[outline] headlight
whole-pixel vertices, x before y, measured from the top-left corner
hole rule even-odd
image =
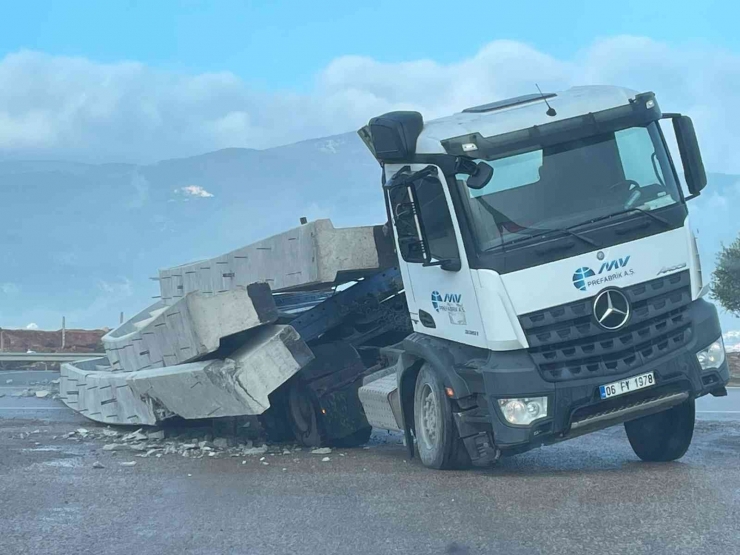
[[[536,397],[534,398],[523,398],[499,399],[498,403],[502,413],[509,424],[519,425],[529,425],[534,421],[543,418],[547,416],[547,397]]]
[[[719,368],[725,360],[725,350],[722,337],[720,337],[717,341],[713,342],[709,347],[697,353],[697,358],[702,370],[706,370]]]

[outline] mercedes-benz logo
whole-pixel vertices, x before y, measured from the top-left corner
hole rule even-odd
[[[630,306],[629,302],[624,294],[618,290],[614,289],[609,289],[603,291],[597,295],[594,301],[593,308],[594,315],[599,325],[608,330],[615,330],[620,328],[626,324],[630,315]]]

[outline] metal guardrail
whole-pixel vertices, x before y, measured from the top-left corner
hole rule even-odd
[[[104,357],[106,353],[30,353],[8,352],[0,352],[0,362],[72,362],[92,358]]]

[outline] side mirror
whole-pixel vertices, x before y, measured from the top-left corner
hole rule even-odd
[[[479,162],[466,181],[467,186],[472,189],[477,190],[483,189],[492,179],[494,171],[492,166],[484,162]]]
[[[664,117],[669,117],[672,121],[681,158],[687,185],[692,198],[700,194],[701,190],[707,185],[707,178],[698,142],[692,121],[690,117],[677,114],[665,114]]]

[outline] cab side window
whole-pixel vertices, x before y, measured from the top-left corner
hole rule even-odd
[[[414,186],[419,210],[425,230],[431,256],[435,260],[456,259],[460,258],[451,215],[445,196],[442,183],[435,177],[426,177],[415,182]]]

